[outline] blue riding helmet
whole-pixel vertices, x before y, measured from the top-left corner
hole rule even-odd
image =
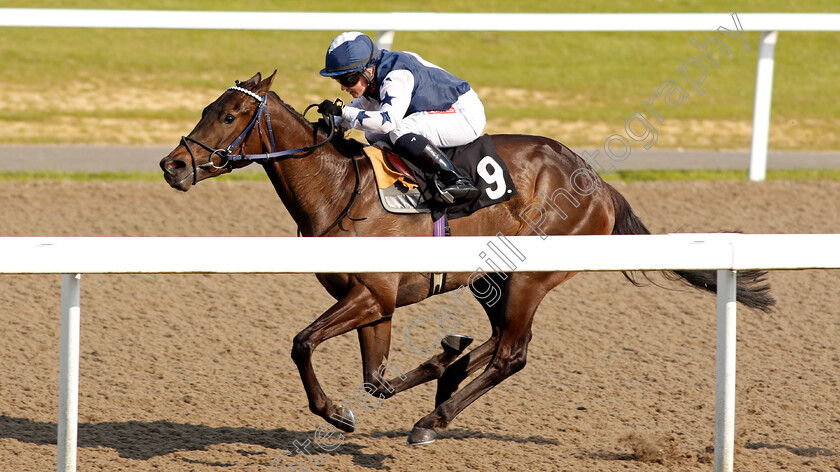
[[[320,75],[327,77],[335,77],[354,72],[360,72],[370,65],[379,52],[371,39],[365,34],[358,32],[345,32],[336,37],[328,48],[325,60],[325,68],[320,71]]]

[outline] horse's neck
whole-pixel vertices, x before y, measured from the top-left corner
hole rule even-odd
[[[297,224],[300,231],[306,236],[320,235],[342,211],[353,190],[354,177],[350,160],[341,155],[328,143],[304,157],[287,157],[281,158],[264,167],[278,195]],[[313,127],[308,121],[283,103],[271,101],[269,109],[276,150],[294,149],[313,144]],[[325,139],[320,135],[318,140]]]

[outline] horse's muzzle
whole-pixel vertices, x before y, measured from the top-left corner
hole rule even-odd
[[[160,161],[160,166],[164,173],[164,179],[173,188],[186,192],[192,185],[194,176],[193,170],[188,162],[176,155],[177,149]]]

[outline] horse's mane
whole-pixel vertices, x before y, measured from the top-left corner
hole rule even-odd
[[[360,154],[366,145],[358,140],[347,138],[342,134],[338,133],[332,138],[331,143],[336,149],[339,152],[346,157],[352,157]],[[292,114],[309,123],[313,130],[317,130],[318,134],[323,134],[325,138],[329,133],[329,129],[324,120],[320,118],[315,122],[311,122],[306,119],[304,115],[285,102],[272,90],[267,93],[274,99],[288,110]]]

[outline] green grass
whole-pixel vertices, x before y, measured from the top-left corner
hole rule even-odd
[[[110,182],[146,182],[163,183],[161,172],[75,172],[51,170],[42,171],[0,171],[0,182],[70,181],[75,182],[89,182],[93,181]],[[748,171],[744,170],[625,170],[615,172],[604,179],[610,182],[624,182],[628,183],[650,181],[748,181]],[[829,181],[840,182],[840,169],[795,169],[791,170],[767,170],[767,181],[785,180],[790,181]],[[259,172],[235,172],[217,177],[213,181],[241,181],[268,182],[267,176]]]
[[[605,177],[605,180],[613,182],[618,181],[629,183],[647,181],[698,181],[702,180],[723,181],[748,181],[748,170],[653,170],[631,170],[617,171],[610,175]],[[788,169],[784,170],[767,170],[766,180],[771,181],[820,181],[824,180],[840,182],[840,169]]]
[[[235,3],[221,0],[141,0],[128,3],[122,0],[0,0],[0,7],[57,8],[150,9],[193,10],[290,11],[414,11],[459,12],[487,11],[496,12],[714,12],[734,10],[746,12],[775,12],[840,11],[840,6],[833,0],[792,1],[788,0],[750,0],[737,2],[717,0],[696,1],[682,0],[593,0],[586,2],[573,2],[553,0],[544,1],[526,0],[515,2],[504,0],[488,0],[478,3],[473,0],[429,0],[419,3],[414,0],[370,0],[366,2],[348,2],[344,0],[322,0],[313,3],[309,2],[282,0],[240,0]]]
[[[15,123],[29,123],[32,135],[20,138],[0,132],[0,144],[19,143],[116,142],[138,144],[168,144],[189,130],[203,108],[236,79],[246,79],[259,70],[265,74],[279,70],[273,89],[298,110],[327,97],[344,96],[332,82],[319,76],[326,47],[338,31],[233,31],[45,28],[0,28],[0,88],[13,96],[0,95],[0,103],[38,94],[37,105],[0,108],[0,131]],[[675,69],[687,58],[700,55],[688,42],[692,37],[702,42],[711,32],[628,33],[397,32],[393,48],[412,51],[466,79],[483,94],[488,116],[501,133],[518,120],[601,123],[620,130],[625,120],[667,79],[680,79]],[[315,3],[257,0],[235,2],[205,1],[144,0],[128,3],[121,0],[54,0],[0,1],[0,7],[112,8],[193,10],[310,11],[687,12],[773,11],[796,12],[840,12],[840,2],[833,0],[704,1],[610,0],[583,2],[431,0],[420,4],[412,0],[353,2],[329,0]],[[771,149],[840,149],[840,80],[840,34],[781,32],[776,50],[771,137]],[[683,121],[749,122],[752,114],[758,33],[747,33],[751,48],[746,52],[737,40],[721,36],[734,52],[728,56],[719,55],[720,67],[709,69],[704,97],[692,92],[679,108],[665,110],[665,121],[682,125]],[[709,140],[687,133],[673,146],[734,149],[749,146],[743,135],[735,136],[724,127]],[[85,136],[85,128],[72,128],[79,117],[127,124],[113,127],[114,138]],[[78,88],[101,92],[105,98],[92,109],[71,101]],[[207,97],[160,107],[158,92],[164,90]],[[571,145],[593,145],[606,136],[582,138],[571,136]],[[119,102],[123,95],[139,105],[128,109],[104,106]],[[181,130],[154,134],[156,120]],[[503,93],[513,88],[533,94],[512,100]],[[55,122],[63,123],[63,133],[49,131]],[[550,128],[533,131],[555,137]]]

